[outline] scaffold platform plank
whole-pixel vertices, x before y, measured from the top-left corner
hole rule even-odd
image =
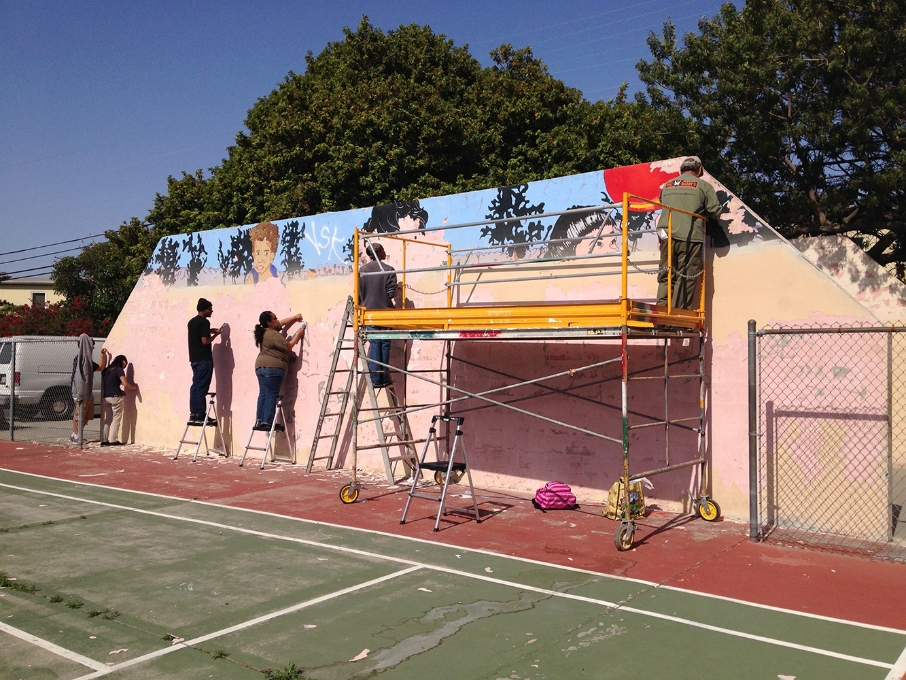
[[[360,326],[373,327],[365,330],[367,337],[378,339],[487,339],[619,337],[625,324],[630,334],[648,337],[672,336],[702,330],[704,323],[703,314],[695,310],[676,309],[628,300],[625,306],[622,302],[555,304],[529,304],[482,306],[463,306],[447,308],[415,308],[378,310],[358,309]]]

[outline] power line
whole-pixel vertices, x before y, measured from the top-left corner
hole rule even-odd
[[[44,272],[35,273],[21,276],[11,276],[0,283],[1,285],[3,282],[12,281],[39,277],[43,274],[48,274],[52,272],[52,267]]]
[[[31,272],[39,270],[53,270],[53,265],[46,265],[43,266],[12,271],[10,272],[4,272],[7,274],[19,274],[27,272]]]
[[[622,38],[630,34],[646,31],[653,32],[650,26],[643,26],[638,28],[627,30],[622,30],[613,36],[604,36],[598,35],[591,39],[580,42],[572,42],[566,46],[550,49],[546,49],[544,54],[549,54],[579,47],[590,44],[600,43],[602,39],[611,37],[618,38]],[[696,4],[697,0],[686,0],[688,1],[672,6],[675,8],[686,6],[692,4]],[[702,16],[697,12],[692,14],[683,16],[671,21],[677,21],[688,18],[698,16]],[[591,30],[595,30],[600,27],[578,32],[583,33]],[[654,11],[647,14],[654,14]]]
[[[511,34],[503,39],[511,39],[516,38],[530,34],[579,22],[583,22],[595,18],[620,12],[621,13],[631,9],[657,2],[657,0],[646,0],[633,5],[621,7],[617,9],[607,11],[568,21],[540,27],[516,34]],[[496,42],[495,38],[474,43],[480,45]]]
[[[0,265],[29,260],[42,258],[58,254],[70,252],[82,249],[78,246],[70,248],[37,255],[29,256],[0,262]]]
[[[622,23],[635,22],[644,17],[663,14],[661,9],[642,14],[635,15],[603,24],[593,26],[576,31],[569,35],[570,43],[562,47],[544,50],[546,54],[562,51],[593,42],[599,42],[612,36],[620,38],[629,33],[634,33],[640,30],[653,30],[647,26],[627,31],[618,30],[615,34],[606,35],[600,31]],[[571,42],[578,34],[592,32],[598,32],[593,40],[580,43]],[[688,0],[681,3],[672,5],[671,9],[697,4],[700,0]],[[557,40],[563,40],[563,36],[556,36],[538,41],[532,46]]]
[[[0,256],[4,256],[26,252],[55,246],[65,244],[78,242],[94,238],[99,238],[105,236],[102,234],[97,234],[70,240],[62,241],[29,248],[18,250],[4,252],[0,253]]]

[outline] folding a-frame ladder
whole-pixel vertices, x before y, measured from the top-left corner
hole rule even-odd
[[[242,467],[249,450],[262,451],[262,458],[260,464],[260,469],[264,469],[266,462],[284,462],[290,464],[295,464],[295,454],[292,441],[286,433],[286,421],[283,409],[283,394],[277,397],[275,416],[268,430],[260,430],[253,426],[247,444],[239,461],[239,466]],[[289,453],[288,457],[277,457],[276,447],[277,433],[283,434]],[[265,446],[251,446],[256,431],[266,432],[267,436]]]
[[[178,447],[172,460],[177,460],[183,445],[195,445],[195,450],[191,462],[196,462],[202,442],[204,442],[207,457],[213,452],[225,457],[229,455],[223,435],[216,417],[215,392],[210,392],[206,394],[209,398],[208,407],[202,421],[188,421]],[[214,444],[216,444],[216,438],[219,437],[222,448],[218,449],[209,445],[206,433],[206,427],[215,427],[215,439]],[[187,439],[189,429],[198,426],[200,430],[197,440]]]
[[[350,399],[355,388],[354,396],[357,405],[367,391],[371,408],[357,410],[372,414],[379,444],[368,446],[358,447],[357,451],[381,448],[388,483],[394,484],[394,468],[396,463],[403,462],[408,477],[417,465],[418,456],[406,413],[405,405],[401,404],[393,386],[383,388],[388,401],[387,406],[380,406],[377,390],[372,384],[363,340],[355,337],[353,321],[355,306],[351,295],[347,301],[337,338],[319,415],[315,430],[306,472],[310,472],[316,461],[326,460],[326,469],[332,469]],[[326,455],[317,456],[319,444],[323,440],[330,440],[330,449]],[[357,359],[360,363],[358,384],[354,386],[353,362]],[[347,368],[338,367],[341,353],[347,353]],[[391,420],[392,431],[384,431],[384,420]],[[399,455],[391,456],[390,449],[396,447],[400,449]],[[345,374],[345,387],[337,377],[341,374]]]

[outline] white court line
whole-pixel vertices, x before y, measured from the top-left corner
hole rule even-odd
[[[300,610],[398,577],[419,570],[420,566],[415,566],[325,595],[237,624],[233,626],[185,641],[178,643],[112,666],[101,666],[98,672],[79,677],[75,680],[87,680],[100,677],[165,655],[183,649],[235,632],[239,631]]]
[[[226,509],[307,524],[386,537],[428,545],[448,547],[467,553],[473,553],[551,568],[601,577],[613,580],[641,584],[649,587],[670,590],[689,595],[731,602],[741,605],[794,616],[889,633],[906,635],[906,630],[832,617],[728,597],[635,578],[594,571],[566,565],[560,565],[479,548],[466,547],[438,540],[430,540],[400,535],[382,531],[291,516],[272,512],[155,493],[125,489],[87,482],[69,480],[0,467],[1,471],[67,484],[85,486],[107,491],[114,491],[221,509]]]
[[[540,588],[454,569],[376,553],[299,538],[238,527],[211,521],[184,517],[111,503],[74,497],[47,491],[41,491],[0,483],[2,487],[89,504],[113,508],[166,519],[184,522],[316,547],[329,551],[337,551],[375,559],[395,562],[442,573],[462,576],[466,578],[485,581],[560,598],[587,602],[610,608],[668,621],[774,645],[883,668],[893,668],[890,663],[842,654],[831,651],[705,624],[691,620],[626,606],[608,601]]]
[[[906,648],[905,648],[884,680],[901,680],[906,677]]]
[[[4,632],[12,636],[41,648],[56,655],[90,668],[97,670],[105,670],[108,668],[105,664],[62,647],[36,636],[4,623],[0,622],[0,631]]]

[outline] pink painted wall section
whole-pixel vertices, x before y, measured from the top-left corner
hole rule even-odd
[[[177,260],[160,255],[136,288],[107,342],[111,351],[129,356],[140,391],[135,408],[135,441],[174,449],[185,425],[191,376],[186,347],[186,325],[200,296],[214,302],[213,326],[225,325],[225,334],[213,344],[219,417],[234,456],[239,456],[254,420],[258,386],[252,369],[257,352],[251,334],[260,312],[268,308],[280,316],[301,312],[310,325],[285,383],[288,429],[298,451],[298,462],[305,464],[325,387],[340,318],[353,283],[348,266],[315,259],[339,252],[347,236],[332,226],[330,215],[305,218],[306,238],[319,239],[316,256],[296,250],[282,258],[302,272],[284,273],[254,285],[244,284],[243,270],[231,277],[229,256],[221,259],[221,270],[203,268],[195,286]],[[725,206],[725,246],[708,250],[709,334],[705,349],[710,412],[706,426],[714,494],[728,517],[748,516],[746,323],[753,317],[760,326],[776,323],[865,321],[874,318],[865,305],[814,266],[711,177]],[[591,436],[470,399],[454,407],[467,418],[463,430],[475,483],[529,493],[553,478],[570,484],[582,499],[602,500],[620,473],[622,450],[615,441]],[[619,347],[612,342],[522,342],[460,341],[451,346],[453,386],[473,393],[619,357]],[[502,401],[618,439],[620,435],[619,361],[501,394]],[[665,178],[676,176],[681,158],[658,163],[523,186],[521,195],[545,200],[545,210],[563,210],[575,205],[593,205],[625,188],[652,199]],[[476,290],[471,302],[613,300],[619,297],[618,259],[604,261],[595,277],[487,286]],[[432,225],[481,220],[509,194],[502,190],[487,192],[424,200]],[[656,276],[638,270],[657,268],[657,244],[652,233],[632,235],[630,296],[651,301],[656,293]],[[437,341],[394,342],[391,364],[423,371],[444,366],[444,343]],[[631,459],[633,471],[665,465],[665,432],[654,426],[632,432]],[[651,380],[630,383],[630,408],[638,422],[664,414],[664,382]],[[682,506],[695,476],[690,468],[654,478],[653,504],[674,509]],[[443,278],[437,273],[409,275],[407,296],[415,307],[442,306]],[[694,379],[676,379],[669,383],[670,416],[695,418],[698,413],[698,385]],[[629,369],[648,377],[663,369],[665,344],[648,341],[633,344]],[[693,373],[697,348],[674,341],[665,349],[672,373]],[[698,436],[690,430],[670,432],[670,463],[696,456]],[[405,390],[410,403],[437,402],[441,388],[409,377]],[[433,248],[414,246],[407,250],[407,267],[437,266],[446,257]],[[359,468],[383,476],[383,462],[377,449],[359,455]],[[423,438],[432,412],[428,409],[410,418],[414,436]],[[500,237],[505,243],[492,257],[509,257],[502,232],[479,236],[476,228],[471,243],[478,245]],[[616,252],[616,231],[611,225],[595,252]],[[215,237],[241,257],[235,228]],[[652,223],[653,216],[642,203],[633,207],[637,226]],[[391,265],[402,259],[398,243],[383,239]],[[438,242],[462,237],[447,229],[424,237]],[[361,443],[375,441],[374,428],[361,426]],[[349,467],[347,429],[338,460]],[[562,262],[557,272],[578,271],[575,262]],[[368,211],[355,211],[354,217],[361,226]],[[206,251],[215,252],[219,246],[210,240]],[[312,266],[298,264],[308,256]]]
[[[830,277],[868,309],[882,322],[890,324],[901,324],[906,322],[906,286],[882,267],[844,235],[797,239],[791,243],[814,265],[823,273]]]

